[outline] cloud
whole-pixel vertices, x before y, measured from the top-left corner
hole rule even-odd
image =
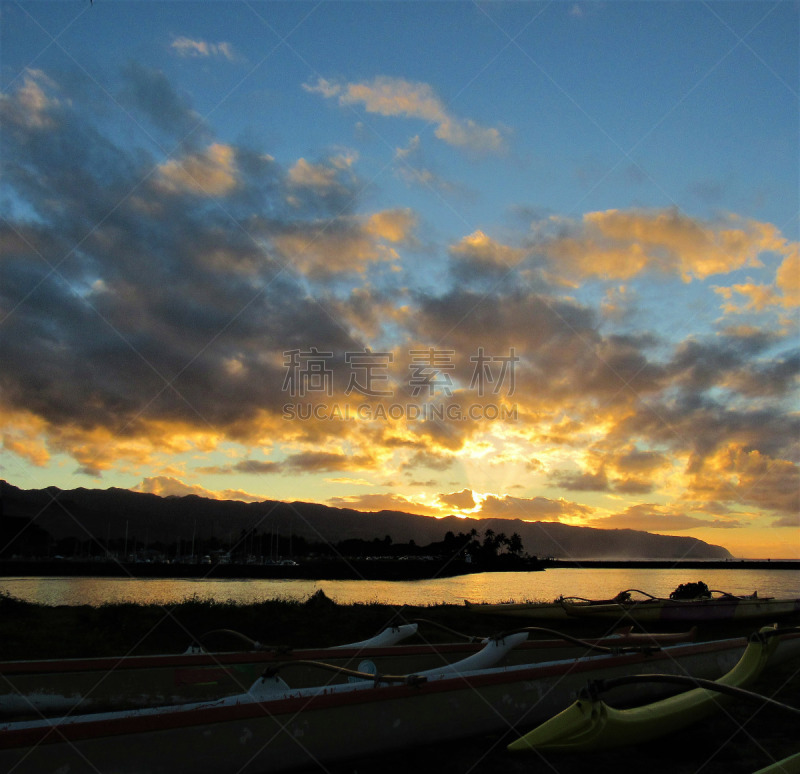
[[[332,507],[349,508],[360,511],[375,512],[385,510],[397,511],[421,515],[436,516],[440,515],[438,508],[428,506],[417,502],[412,499],[396,494],[383,494],[373,493],[329,498],[326,503]]]
[[[773,225],[731,215],[716,221],[702,221],[675,210],[607,211],[586,213],[580,222],[552,216],[546,224],[538,224],[530,246],[548,257],[551,272],[575,278],[596,277],[613,280],[629,280],[645,272],[679,276],[685,282],[731,272],[746,267],[762,266],[761,255],[770,252],[785,256],[796,250]]]
[[[475,507],[476,503],[472,490],[465,489],[461,491],[449,494],[439,494],[438,499],[446,508],[454,508],[460,510],[469,510]]]
[[[162,476],[144,478],[138,485],[131,487],[131,491],[155,494],[164,497],[174,496],[179,497],[192,495],[215,500],[238,500],[248,502],[261,502],[265,498],[239,490],[231,490],[213,491],[198,485],[189,485],[174,477]]]
[[[457,273],[462,276],[472,273],[482,274],[489,273],[504,275],[509,273],[528,257],[528,251],[502,244],[492,239],[481,230],[477,230],[462,239],[450,248],[449,252],[454,261]]]
[[[179,160],[172,160],[160,165],[158,169],[159,177],[158,184],[171,193],[185,192],[209,196],[223,196],[231,192],[237,185],[237,173],[235,161],[235,151],[231,146],[218,143],[214,143],[201,152],[188,155]]]
[[[352,154],[334,156],[321,163],[312,163],[303,158],[298,159],[288,172],[287,181],[290,186],[299,189],[307,189],[314,192],[317,196],[328,197],[334,194],[339,196],[348,195],[348,183],[353,180],[351,175],[356,156]],[[290,201],[295,205],[300,203],[294,193]],[[349,181],[344,179],[343,175],[350,175]]]
[[[481,503],[480,511],[474,515],[481,518],[495,518],[522,519],[528,521],[563,521],[577,517],[584,518],[592,513],[592,508],[561,499],[555,500],[543,497],[525,498],[516,498],[509,496],[488,495]]]
[[[40,70],[29,68],[24,71],[22,84],[14,94],[0,94],[0,117],[9,125],[33,131],[52,128],[55,120],[53,115],[61,103],[53,94],[58,90],[56,83]]]
[[[600,469],[597,473],[556,471],[553,475],[554,482],[559,486],[570,491],[609,491],[610,487],[607,475],[604,469]]]
[[[367,112],[387,116],[396,116],[423,120],[436,125],[435,136],[441,140],[451,145],[477,151],[498,152],[504,148],[503,134],[497,128],[483,127],[470,119],[460,119],[450,114],[441,100],[430,85],[386,76],[378,76],[370,82],[339,84],[320,78],[313,84],[306,84],[303,88],[312,93],[317,93],[327,98],[337,97],[340,105],[362,105]]]
[[[289,456],[285,463],[285,470],[295,472],[312,472],[369,469],[374,466],[375,459],[366,455],[350,455],[342,453],[328,452],[308,452],[297,453]]]
[[[728,287],[716,287],[715,291],[728,302],[722,306],[727,314],[741,314],[749,312],[761,312],[771,307],[794,309],[800,308],[800,248],[797,243],[791,243],[784,252],[784,258],[776,272],[774,284],[769,285],[761,284],[750,280],[744,283],[738,283]],[[734,302],[740,296],[741,303]]]
[[[708,520],[695,517],[679,512],[674,512],[670,508],[647,503],[628,507],[624,512],[605,517],[596,518],[587,521],[586,526],[607,529],[625,529],[640,530],[650,532],[674,532],[692,530],[703,528],[728,529],[742,528],[743,524],[736,520],[728,519],[720,519]]]
[[[205,475],[209,474],[214,475],[226,475],[238,473],[261,475],[268,475],[282,472],[283,468],[282,463],[271,461],[245,459],[230,465],[218,466],[208,466],[195,468],[194,472]]]
[[[158,70],[144,66],[137,62],[129,62],[123,70],[124,84],[119,96],[120,102],[130,109],[132,117],[146,119],[154,126],[182,142],[188,141],[192,138],[201,139],[207,134],[207,128],[203,119],[178,92],[164,73]]]
[[[342,216],[335,220],[329,219],[296,223],[286,222],[282,224],[269,223],[262,233],[268,238],[280,259],[300,273],[316,280],[323,280],[337,274],[362,273],[373,263],[394,261],[399,257],[396,249],[391,244],[385,244],[375,230],[375,224],[368,218],[348,217]],[[256,225],[253,230],[257,233],[261,230]]]
[[[231,61],[235,58],[231,44],[227,42],[211,43],[201,40],[195,40],[182,36],[177,38],[171,43],[171,47],[175,50],[177,54],[183,57],[199,57],[203,58],[214,57],[222,57]]]
[[[756,449],[750,449],[737,443],[728,443],[698,462],[692,471],[687,494],[699,500],[714,500],[722,502],[733,502],[770,510],[784,516],[795,517],[800,513],[800,467],[793,461],[786,459],[776,459]]]

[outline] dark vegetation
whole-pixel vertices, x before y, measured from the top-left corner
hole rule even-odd
[[[0,660],[166,653],[179,653],[198,640],[213,650],[233,650],[241,648],[241,642],[222,634],[206,635],[224,629],[236,631],[263,644],[295,648],[338,645],[367,638],[392,625],[411,622],[419,618],[432,620],[469,635],[489,635],[509,625],[507,621],[500,624],[470,615],[459,605],[438,605],[426,607],[393,606],[379,603],[340,605],[330,600],[321,590],[303,601],[274,599],[246,605],[231,602],[220,602],[192,597],[173,605],[118,603],[96,606],[47,606],[26,602],[0,591]],[[432,627],[426,628],[426,639],[430,641],[453,641],[453,635]]]
[[[204,557],[217,561],[224,560],[238,564],[323,558],[374,558],[390,559],[413,558],[466,558],[477,563],[491,562],[504,555],[523,557],[524,549],[520,536],[514,532],[510,537],[487,528],[482,538],[476,530],[466,533],[447,532],[443,540],[420,546],[413,540],[395,543],[389,535],[371,540],[352,538],[336,542],[310,540],[300,535],[272,533],[256,529],[242,530],[228,541],[213,537],[168,542],[141,540],[136,536],[106,540],[93,537],[82,539],[71,536],[56,540],[35,525],[16,525],[9,518],[10,525],[4,529],[7,542],[3,555],[7,558],[12,555],[22,558],[55,557],[83,559],[126,558],[130,561],[171,561],[198,562]]]

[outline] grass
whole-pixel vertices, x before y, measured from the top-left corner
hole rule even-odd
[[[202,640],[209,648],[224,650],[242,647],[236,639],[213,631],[233,630],[263,644],[288,646],[293,648],[338,645],[367,638],[392,625],[410,622],[418,618],[433,620],[459,632],[486,635],[508,627],[508,623],[494,624],[483,617],[471,616],[459,605],[439,605],[424,607],[397,607],[377,603],[338,605],[319,591],[304,601],[276,599],[249,604],[215,601],[192,596],[174,605],[114,603],[97,606],[45,606],[20,600],[0,591],[0,659],[41,659],[183,652],[193,641]],[[453,640],[453,635],[426,626],[426,638],[435,641]]]

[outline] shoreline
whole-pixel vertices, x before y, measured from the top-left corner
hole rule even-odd
[[[349,559],[345,560],[320,560],[304,561],[295,565],[267,564],[210,564],[125,563],[113,561],[33,560],[0,560],[0,577],[50,577],[59,576],[185,579],[270,579],[293,580],[419,580],[458,576],[486,572],[538,572],[545,569],[545,563],[538,560],[503,562],[488,564],[471,564],[460,561],[434,560],[380,560]]]
[[[706,570],[713,569],[740,570],[800,570],[800,562],[791,560],[580,560],[536,559],[488,564],[469,564],[462,561],[430,560],[368,560],[362,559],[305,561],[296,565],[204,564],[127,563],[111,561],[62,560],[0,560],[0,577],[118,577],[180,579],[241,579],[406,581],[459,576],[489,572],[538,572],[557,569],[645,569]]]

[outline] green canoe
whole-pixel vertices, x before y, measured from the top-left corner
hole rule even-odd
[[[508,746],[509,751],[543,750],[558,751],[599,750],[646,742],[683,728],[711,714],[722,706],[725,700],[718,692],[728,687],[732,689],[744,689],[756,680],[770,660],[781,661],[800,656],[800,628],[777,630],[772,627],[765,627],[752,636],[739,662],[727,673],[712,683],[716,688],[696,688],[644,706],[620,710],[609,706],[598,698],[580,699],[560,713],[537,727]],[[652,680],[663,676],[653,675]]]

